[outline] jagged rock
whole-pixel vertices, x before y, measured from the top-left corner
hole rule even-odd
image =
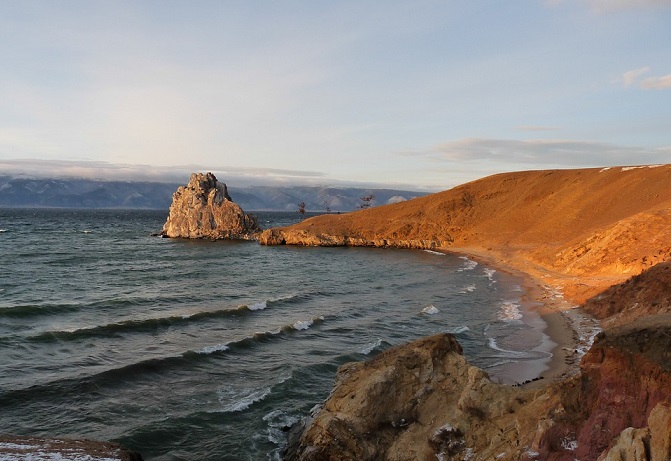
[[[648,420],[648,427],[642,428],[629,427],[623,430],[614,442],[612,447],[599,457],[598,461],[667,461],[671,459],[671,406],[667,403],[658,403],[652,411]]]
[[[333,393],[316,415],[308,420],[296,444],[291,446],[285,458],[303,461],[330,460],[388,460],[401,461],[437,459],[490,459],[509,460],[518,459],[533,442],[540,415],[545,414],[553,400],[546,393],[542,399],[538,391],[517,388],[493,383],[483,371],[468,364],[462,354],[462,348],[451,334],[439,334],[388,350],[368,362],[346,364],[339,369]]]
[[[245,213],[230,197],[225,184],[217,181],[213,173],[193,173],[187,186],[180,186],[174,194],[168,218],[163,228],[162,234],[168,237],[226,239],[253,239],[260,230],[255,218]]]
[[[129,450],[116,443],[90,440],[59,439],[11,436],[0,436],[0,460],[30,460],[34,461],[63,460],[95,460],[118,461],[142,461],[142,456],[138,453]]]
[[[304,461],[329,460],[403,460],[432,459],[507,460],[596,461],[600,456],[611,461],[669,461],[671,455],[671,315],[644,318],[625,328],[612,329],[600,335],[581,363],[579,376],[538,389],[529,389],[492,383],[485,372],[467,363],[455,338],[444,333],[388,350],[368,362],[343,365],[338,372],[333,392],[317,414],[305,421],[305,427],[285,459]]]

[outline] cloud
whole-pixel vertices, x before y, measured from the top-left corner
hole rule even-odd
[[[186,183],[191,173],[210,171],[216,174],[221,180],[238,186],[245,185],[269,185],[282,183],[301,184],[318,183],[325,180],[325,174],[320,172],[266,168],[215,167],[211,166],[193,165],[162,167],[134,164],[118,164],[99,161],[64,161],[60,160],[22,159],[20,160],[0,160],[0,175],[4,174],[15,176],[61,178],[83,178],[101,180],[167,182]]]
[[[642,80],[639,78],[651,71],[650,67],[646,66],[641,68],[628,71],[623,73],[621,77],[621,80],[625,87],[630,87],[635,85],[643,89],[652,89],[656,90],[663,89],[671,89],[671,74],[659,77],[655,76],[646,78]]]
[[[515,169],[558,167],[574,167],[605,166],[668,163],[671,147],[661,148],[643,148],[617,145],[608,143],[571,140],[518,140],[467,138],[440,144],[421,155],[444,161],[484,163],[489,162],[493,171],[501,171],[501,164],[515,165]]]
[[[671,74],[660,77],[652,77],[644,79],[640,84],[641,88],[648,89],[671,89]]]
[[[625,87],[629,87],[635,84],[639,78],[643,75],[647,73],[651,70],[648,66],[628,71],[622,74],[622,80]]]

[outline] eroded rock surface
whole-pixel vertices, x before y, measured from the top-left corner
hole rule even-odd
[[[173,238],[246,239],[253,239],[260,229],[255,218],[245,213],[229,196],[226,185],[218,181],[214,174],[193,173],[187,186],[180,186],[173,195],[173,199],[168,218],[163,228],[162,235]]]
[[[671,315],[643,318],[626,327],[611,329],[599,335],[590,351],[584,356],[577,376],[533,390],[493,383],[483,371],[467,363],[455,338],[447,334],[440,334],[388,350],[368,362],[347,364],[339,370],[333,392],[320,410],[306,421],[303,431],[290,447],[286,459],[305,461],[322,460],[513,460],[590,461],[602,460],[643,461],[663,461],[671,459]]]

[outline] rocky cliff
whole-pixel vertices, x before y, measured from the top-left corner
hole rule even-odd
[[[627,326],[602,332],[581,362],[578,376],[537,389],[527,389],[493,383],[483,371],[468,364],[461,354],[461,348],[452,335],[441,334],[388,350],[368,362],[347,364],[340,368],[332,395],[293,437],[286,459],[305,461],[328,460],[438,460],[668,461],[671,456],[671,315],[647,317]]]
[[[260,231],[255,218],[245,213],[231,198],[224,183],[220,183],[212,173],[193,173],[187,186],[180,186],[174,194],[168,217],[161,234],[168,237],[223,239],[253,239],[256,233]]]
[[[453,249],[494,260],[520,270],[565,293],[600,319],[604,329],[580,363],[577,375],[531,389],[495,384],[484,372],[468,364],[453,336],[439,335],[387,351],[369,362],[342,366],[330,398],[294,434],[286,458],[294,460],[448,460],[671,461],[671,225],[671,165],[658,166],[509,173],[490,177],[438,194],[395,205],[343,215],[317,217],[288,228],[264,231],[259,240],[265,244],[340,245]]]

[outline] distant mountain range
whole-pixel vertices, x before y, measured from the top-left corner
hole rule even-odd
[[[100,181],[85,179],[58,179],[0,176],[0,207],[43,207],[168,209],[172,200],[172,195],[181,184],[152,182]],[[370,206],[377,206],[390,203],[395,203],[426,195],[420,192],[387,189],[342,188],[310,186],[259,186],[238,188],[229,186],[228,189],[232,199],[246,211],[296,211],[299,207],[298,203],[304,203],[306,211],[353,211],[363,204],[362,197],[373,195],[374,199],[370,201]]]

